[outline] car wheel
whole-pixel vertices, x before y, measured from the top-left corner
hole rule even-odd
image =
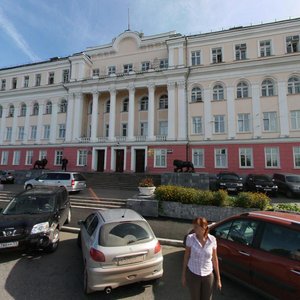
[[[77,245],[81,250],[81,231],[79,231],[77,238]]]
[[[71,220],[71,208],[69,208],[68,213],[67,219],[66,220],[64,224],[70,224]]]
[[[25,189],[28,190],[32,189],[34,187],[30,184],[28,184],[28,186],[27,184]]]
[[[293,196],[293,194],[291,190],[287,190],[286,194],[287,198],[292,198]]]
[[[92,291],[89,287],[89,282],[87,270],[86,265],[85,263],[84,272],[84,290],[85,294],[89,294],[93,292]]]
[[[56,228],[53,233],[53,239],[51,243],[49,244],[45,250],[47,253],[51,253],[57,250],[59,243],[60,233],[58,228]]]

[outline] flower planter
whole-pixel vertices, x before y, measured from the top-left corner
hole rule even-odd
[[[154,191],[155,191],[156,187],[138,187],[139,189],[140,195],[149,196],[153,195]]]

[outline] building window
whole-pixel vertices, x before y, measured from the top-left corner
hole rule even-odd
[[[246,58],[246,52],[247,48],[245,43],[241,43],[243,44],[236,44],[235,47],[235,59],[238,60],[245,60]]]
[[[192,161],[194,165],[194,167],[199,168],[204,168],[204,149],[193,149],[192,152]]]
[[[215,152],[215,168],[227,168],[228,165],[227,150],[226,148],[218,148],[220,149],[215,149],[214,154]]]
[[[20,151],[14,151],[13,154],[13,165],[19,165],[20,163]]]
[[[6,135],[5,140],[7,141],[11,141],[12,137],[12,127],[7,127],[6,130]]]
[[[109,137],[109,124],[105,124],[105,137]]]
[[[69,82],[69,69],[66,69],[62,71],[62,79],[63,83],[65,83]]]
[[[108,113],[110,112],[110,100],[107,100],[105,104],[105,112]]]
[[[213,48],[212,51],[212,63],[221,63],[223,61],[222,58],[222,48]]]
[[[95,77],[99,77],[100,73],[100,72],[99,68],[96,68],[92,70],[92,76]]]
[[[41,84],[41,74],[36,74],[35,77],[35,86],[40,86]]]
[[[300,110],[296,110],[298,111],[291,111],[291,128],[294,130],[299,130],[300,128]]]
[[[14,110],[14,105],[10,105],[9,108],[8,113],[8,117],[14,117],[14,112],[15,108]]]
[[[167,69],[168,67],[168,59],[161,59],[159,65],[160,69]]]
[[[201,52],[199,51],[192,51],[191,54],[191,62],[192,66],[200,65],[201,64],[201,60],[200,56]]]
[[[167,136],[168,132],[168,121],[160,121],[159,124],[159,135],[162,136]]]
[[[263,57],[271,56],[271,41],[269,40],[265,40],[267,41],[260,41],[260,56]]]
[[[300,92],[300,78],[298,76],[294,76],[290,78],[289,77],[288,84],[288,93],[291,94],[299,94]]]
[[[26,116],[26,114],[27,108],[25,103],[24,103],[21,105],[20,116]]]
[[[300,50],[299,43],[299,35],[293,35],[295,36],[290,36],[286,37],[286,49],[287,53],[294,53],[299,51]]]
[[[8,163],[8,153],[9,155],[8,151],[2,151],[1,158],[1,165],[7,165]]]
[[[275,92],[274,94],[274,82],[272,80],[268,79],[267,79],[262,82],[262,96],[274,96]]]
[[[93,109],[93,104],[91,100],[88,105],[88,114],[90,114],[91,116]]]
[[[293,146],[293,151],[294,163],[294,167],[296,168],[300,168],[300,147],[298,146],[294,147]]]
[[[29,85],[29,76],[24,76],[24,88],[27,88]]]
[[[249,85],[245,82],[240,82],[239,84],[238,82],[237,89],[237,98],[248,98],[249,96],[248,89],[249,91],[248,86]]]
[[[33,108],[33,115],[38,115],[39,113],[39,104],[38,103],[34,103]]]
[[[277,116],[277,112],[264,112],[263,115],[263,121],[264,131],[273,132],[277,132],[277,123],[278,125]]]
[[[146,71],[150,69],[150,62],[148,61],[144,61],[146,62],[142,62],[141,69],[141,71],[145,72]]]
[[[265,150],[265,167],[270,168],[277,168],[280,166],[279,155],[279,149],[276,147],[266,147]]]
[[[53,102],[49,101],[46,103],[45,114],[52,114],[52,103]]]
[[[37,127],[38,126],[35,125],[31,126],[30,137],[31,140],[36,140],[37,134]]]
[[[59,112],[62,113],[66,113],[67,111],[67,101],[66,99],[62,99],[59,106]]]
[[[167,151],[164,149],[155,149],[155,160],[154,167],[163,168],[167,167]]]
[[[192,117],[192,134],[201,134],[202,132],[202,118],[199,116],[195,117]]]
[[[148,134],[148,123],[146,122],[141,122],[140,125],[140,135],[143,136],[147,136]]]
[[[78,150],[77,155],[77,165],[80,166],[87,166],[87,155],[88,151],[86,150]]]
[[[191,102],[201,102],[202,100],[202,91],[200,87],[195,87],[192,89],[191,96]]]
[[[214,133],[225,133],[225,116],[223,115],[215,115],[214,118]]]
[[[122,111],[124,112],[128,112],[129,104],[129,100],[130,99],[126,98],[123,100],[122,107]]]
[[[122,132],[122,136],[125,137],[127,136],[127,126],[128,128],[127,123],[122,123],[122,130],[121,128]]]
[[[27,150],[26,153],[25,161],[25,165],[32,165],[33,163],[33,150]]]
[[[1,82],[1,91],[7,90],[6,89],[6,79],[2,79]]]
[[[240,113],[242,114],[238,114],[238,131],[241,132],[250,132],[250,114],[248,113]]]
[[[58,138],[63,139],[65,138],[66,128],[65,124],[59,124],[58,133]]]
[[[114,66],[109,66],[108,69],[108,75],[111,75],[116,73],[116,67]]]
[[[19,126],[18,129],[18,140],[23,141],[24,140],[25,130],[24,126]]]
[[[224,89],[222,85],[215,85],[213,89],[213,100],[224,100]]]
[[[43,138],[45,139],[49,139],[50,137],[50,125],[44,125],[44,131]]]
[[[13,78],[12,79],[12,89],[16,89],[17,87],[17,78],[15,77]]]
[[[133,65],[131,64],[126,64],[124,65],[123,66],[123,72],[124,74],[128,74],[128,73],[133,71]]]
[[[140,104],[140,111],[147,111],[148,109],[148,97],[146,96],[142,98],[141,97]]]
[[[168,95],[162,95],[159,100],[159,109],[168,109]]]
[[[253,152],[252,148],[239,148],[239,160],[240,168],[246,168],[253,167]]]
[[[49,85],[54,84],[54,72],[49,72],[48,77],[48,83]]]
[[[56,150],[55,153],[55,165],[62,165],[63,153],[63,151],[61,150]]]
[[[39,153],[39,160],[46,159],[47,159],[47,150],[40,150]]]

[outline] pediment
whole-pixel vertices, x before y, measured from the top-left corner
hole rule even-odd
[[[130,31],[126,31],[120,35],[113,41],[113,45],[112,46],[114,50],[115,51],[123,54],[130,53],[137,51],[140,47],[141,43],[141,39],[138,33]]]

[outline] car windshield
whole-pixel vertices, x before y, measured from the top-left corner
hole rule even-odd
[[[288,182],[300,183],[300,176],[287,176],[286,179]]]
[[[260,181],[271,181],[271,180],[268,176],[264,175],[257,175],[253,178],[255,178],[255,180]]]
[[[55,208],[55,198],[54,196],[44,195],[22,195],[14,198],[8,205],[4,210],[3,213],[5,215],[10,215],[31,214],[39,214],[44,213],[53,212]]]
[[[224,180],[239,180],[239,177],[237,175],[233,174],[225,174],[221,176],[221,179]]]
[[[123,222],[109,223],[102,226],[100,231],[99,238],[99,245],[106,247],[114,247],[125,246],[131,244],[135,244],[143,242],[149,241],[153,238],[153,234],[151,229],[147,222],[141,221],[135,221],[133,222]]]

